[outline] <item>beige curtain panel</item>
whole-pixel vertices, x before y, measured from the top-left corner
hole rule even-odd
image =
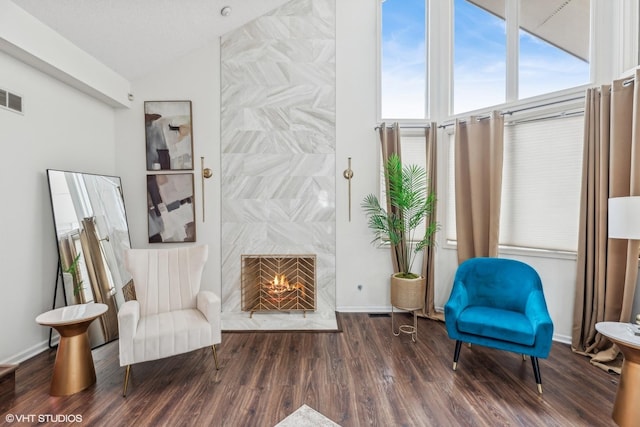
[[[435,255],[435,251],[433,247],[426,247],[423,252],[423,261],[421,273],[426,279],[426,287],[425,304],[424,308],[419,311],[418,315],[439,320],[444,320],[443,314],[435,312],[434,299],[434,293],[435,281],[434,277]],[[430,126],[425,127],[424,131],[425,139],[426,166],[428,177],[428,186],[427,191],[435,193],[437,186],[437,170],[436,166],[437,156],[437,141],[436,137],[437,133],[437,123],[431,123]],[[382,151],[382,160],[385,167],[388,159],[393,153],[397,154],[401,159],[401,145],[400,128],[398,123],[394,123],[391,127],[387,127],[383,122],[380,127],[380,139]],[[391,249],[391,255],[394,272],[399,272],[398,259],[398,251],[405,249],[406,244],[401,244],[396,247]],[[426,218],[426,222],[429,223],[438,215],[435,210],[430,217]],[[387,193],[387,210],[392,209]],[[388,182],[385,183],[388,189]]]
[[[390,156],[395,153],[401,160],[400,131],[399,123],[394,123],[391,127],[387,127],[385,123],[382,123],[379,130],[382,153],[382,160],[384,168],[386,169],[387,162]],[[398,251],[403,251],[406,245],[402,242],[396,246],[391,248],[391,256],[394,274],[395,273],[399,272]],[[389,192],[386,190],[386,202],[387,212],[391,212],[392,208],[389,197]],[[389,183],[385,172],[385,187],[389,189]]]
[[[640,195],[640,152],[637,148],[640,141],[638,131],[640,108],[639,74],[636,70],[635,83],[625,84],[623,79],[598,88],[588,89],[586,94],[583,169],[579,226],[577,270],[572,336],[572,347],[574,351],[592,357],[592,363],[606,369],[619,372],[618,348],[595,330],[595,323],[603,321],[628,321],[631,314],[637,276],[639,242],[620,239],[607,239],[607,216],[608,198]]]
[[[109,271],[105,259],[103,250],[101,246],[101,241],[95,225],[94,218],[86,218],[82,220],[83,231],[81,233],[81,239],[83,246],[86,263],[95,302],[107,304],[108,308],[107,312],[99,318],[100,323],[106,342],[118,337],[118,331],[117,314],[118,310],[114,296],[111,290],[112,285]]]
[[[501,115],[494,111],[489,118],[480,119],[474,116],[465,121],[455,120],[455,192],[458,263],[474,257],[496,257],[498,252],[504,137],[504,121]]]
[[[422,274],[426,279],[426,286],[425,305],[422,311],[419,315],[438,320],[444,321],[444,313],[436,312],[434,303],[435,273],[435,246],[429,246],[424,249],[423,255]],[[428,181],[427,192],[437,194],[437,124],[433,121],[429,127],[425,128],[426,160],[427,177]],[[427,225],[437,218],[437,203],[436,207],[430,216],[426,218]]]

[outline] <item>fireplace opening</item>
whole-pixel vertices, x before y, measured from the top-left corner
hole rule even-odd
[[[316,255],[242,255],[241,277],[242,310],[250,312],[250,317],[256,312],[285,311],[302,311],[306,318],[306,311],[316,311]]]

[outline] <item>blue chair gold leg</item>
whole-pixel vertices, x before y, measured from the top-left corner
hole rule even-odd
[[[538,358],[533,356],[531,356],[531,360],[533,368],[535,380],[536,380],[537,388],[539,393],[542,394],[541,376],[540,373]]]
[[[457,368],[457,365],[460,353],[461,346],[463,341],[457,340],[455,346],[454,355],[453,368],[454,372]]]

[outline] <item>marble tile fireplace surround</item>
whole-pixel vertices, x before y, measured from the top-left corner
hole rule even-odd
[[[292,0],[273,11],[221,37],[221,180],[222,330],[336,330],[335,303],[335,217],[336,170],[335,147],[335,0]],[[315,311],[284,310],[247,312],[242,308],[242,257],[261,254],[313,254],[315,261]]]

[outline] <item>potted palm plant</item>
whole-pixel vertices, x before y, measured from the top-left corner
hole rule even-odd
[[[391,304],[396,307],[416,311],[424,306],[426,279],[412,270],[417,254],[434,243],[434,237],[439,227],[432,215],[435,211],[436,203],[435,193],[428,191],[427,174],[425,168],[415,164],[403,165],[397,154],[391,154],[385,165],[385,177],[388,183],[387,196],[391,209],[386,209],[386,203],[382,205],[376,195],[370,194],[365,197],[361,204],[368,218],[368,225],[375,235],[372,243],[387,243],[391,245],[391,249],[397,253],[398,271],[391,276]],[[425,221],[424,234],[418,235],[419,226]]]

